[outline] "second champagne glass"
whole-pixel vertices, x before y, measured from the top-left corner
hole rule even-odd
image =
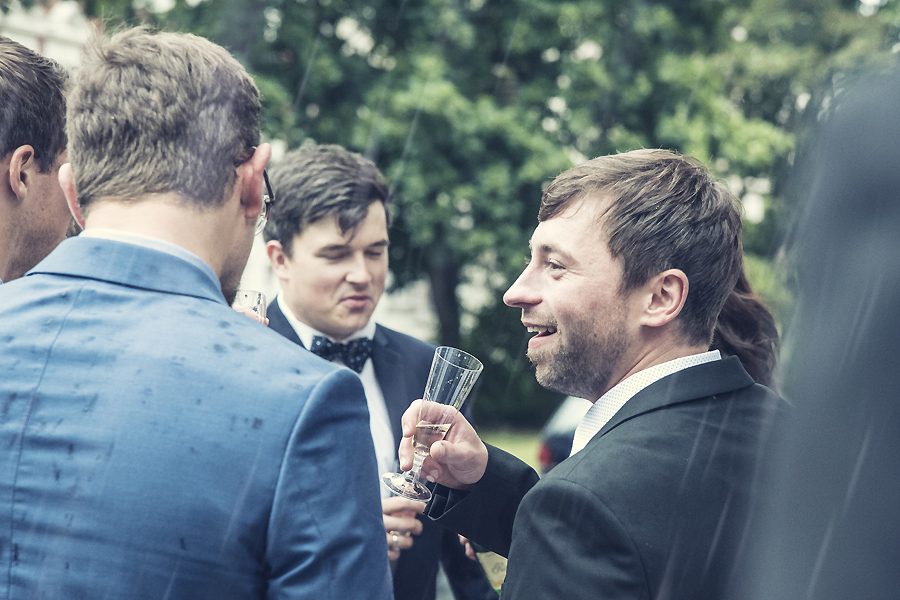
[[[250,311],[252,313],[247,315],[265,325],[266,311],[266,298],[264,294],[260,292],[252,290],[238,290],[233,306],[242,308],[247,310],[242,312]]]
[[[410,500],[429,501],[432,495],[419,477],[419,473],[433,443],[444,438],[453,420],[475,383],[483,368],[482,363],[475,357],[463,351],[449,347],[438,347],[435,352],[433,361],[420,410],[413,442],[415,454],[412,470],[406,473],[385,473],[382,478],[383,483],[395,493]]]

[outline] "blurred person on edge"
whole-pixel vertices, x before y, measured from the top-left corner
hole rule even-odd
[[[338,145],[306,145],[285,155],[271,168],[271,180],[276,200],[264,232],[271,265],[281,284],[281,291],[268,310],[269,327],[300,346],[357,372],[365,388],[372,437],[378,462],[377,474],[396,470],[397,448],[401,439],[401,414],[423,393],[436,347],[375,323],[371,316],[384,291],[388,265],[390,188],[373,162]],[[384,529],[392,565],[394,594],[397,600],[427,600],[435,598],[438,566],[442,564],[454,595],[460,600],[496,598],[478,565],[466,559],[455,534],[431,522],[418,519],[426,504],[394,496],[382,485],[382,505]]]
[[[66,162],[65,91],[68,75],[60,65],[7,38],[0,37],[0,158],[0,279],[0,283],[21,277],[61,242],[74,222],[58,180],[59,167]]]
[[[431,518],[510,560],[501,597],[519,600],[557,598],[667,598],[673,600],[719,599],[732,589],[732,571],[753,501],[757,456],[784,401],[747,374],[737,356],[723,358],[718,350],[709,350],[718,315],[742,273],[741,221],[736,199],[695,159],[664,150],[641,150],[589,160],[559,175],[544,192],[527,267],[504,296],[505,304],[522,309],[522,323],[532,333],[527,352],[542,386],[594,401],[576,431],[571,455],[542,479],[523,462],[482,442],[467,422],[458,416],[444,441],[434,444],[422,472],[440,485],[426,512]],[[410,468],[417,402],[404,414],[401,465]]]
[[[788,244],[796,268],[797,300],[785,343],[792,351],[782,370],[785,395],[794,405],[791,414],[773,436],[765,466],[763,497],[738,570],[747,580],[739,600],[839,600],[849,598],[894,598],[900,588],[900,509],[900,402],[900,372],[896,353],[900,324],[900,157],[900,67],[865,73],[845,79],[844,91],[821,117],[818,131],[804,154],[799,155],[795,186],[806,197]]]
[[[5,574],[0,581],[0,595],[10,598],[249,599],[276,598],[391,598],[390,578],[364,393],[357,377],[305,352],[230,308],[255,235],[266,220],[262,185],[271,147],[259,143],[259,91],[242,66],[225,49],[196,36],[133,30],[90,40],[68,100],[67,126],[70,162],[60,168],[60,184],[84,233],[65,241],[26,276],[0,287],[0,405],[2,518],[7,525],[0,539]],[[322,430],[341,431],[340,444]]]

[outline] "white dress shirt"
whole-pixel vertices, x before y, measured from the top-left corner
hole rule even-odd
[[[371,356],[363,366],[362,372],[358,374],[363,385],[366,397],[370,418],[370,427],[375,449],[379,478],[382,473],[395,471],[399,468],[397,456],[397,450],[383,393],[376,377]],[[346,343],[351,340],[364,337],[373,338],[376,328],[375,322],[370,320],[364,328],[342,340],[337,340],[326,335],[299,321],[278,294],[275,300],[283,313],[303,344],[307,349],[311,348],[313,337],[317,335],[325,337],[334,342]],[[384,486],[380,486],[382,497],[389,497],[393,494]],[[341,359],[337,358],[331,362],[343,365]]]
[[[653,383],[667,376],[690,367],[721,359],[719,350],[677,358],[642,370],[624,379],[598,399],[588,410],[577,427],[570,456],[580,451],[627,402],[638,393]]]

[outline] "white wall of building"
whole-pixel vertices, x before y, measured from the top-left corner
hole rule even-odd
[[[58,0],[43,4],[37,3],[26,11],[17,0],[12,2],[8,13],[4,14],[0,13],[0,34],[55,60],[69,69],[76,68],[80,60],[81,50],[88,38],[92,29],[90,22],[84,17],[80,5],[72,0]]]

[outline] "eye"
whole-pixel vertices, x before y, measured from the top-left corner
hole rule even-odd
[[[563,270],[566,268],[565,267],[557,262],[551,260],[547,262],[548,268],[551,270]]]
[[[373,258],[379,258],[384,255],[385,249],[383,248],[378,248],[376,249],[371,249],[366,251],[366,256]]]

